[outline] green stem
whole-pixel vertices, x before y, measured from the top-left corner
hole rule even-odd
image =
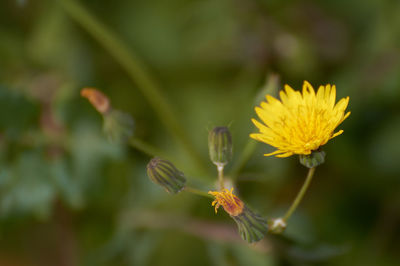
[[[137,138],[133,137],[129,140],[129,142],[130,146],[146,154],[151,157],[158,156],[162,157],[166,159],[169,159],[169,156],[162,151],[155,147]]]
[[[163,123],[169,131],[184,147],[193,159],[193,160],[203,171],[204,167],[200,156],[184,130],[179,123],[169,103],[161,93],[160,89],[156,82],[150,76],[148,71],[138,58],[124,43],[119,40],[115,34],[99,21],[78,2],[74,0],[58,0],[68,15],[78,23],[104,47],[125,70],[133,81],[141,91]]]
[[[209,198],[213,198],[213,196],[204,191],[197,189],[187,186],[184,189],[184,191],[194,194]]]
[[[182,161],[175,157],[151,145],[137,138],[133,137],[129,139],[129,145],[133,148],[151,157],[156,157],[156,156],[169,160],[175,164],[179,169],[185,169],[185,165]],[[192,176],[193,178],[200,179],[204,179],[206,178],[201,178],[198,176]]]
[[[224,184],[224,165],[217,165],[218,177],[219,184],[221,192],[225,187]]]
[[[314,174],[316,167],[314,167],[309,169],[306,179],[304,183],[301,188],[292,204],[289,209],[286,213],[283,219],[285,221],[287,221],[289,219],[300,203],[308,188],[310,184]]]

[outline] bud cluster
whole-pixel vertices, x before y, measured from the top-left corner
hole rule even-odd
[[[283,218],[279,218],[267,220],[252,210],[237,196],[233,192],[233,187],[229,190],[225,188],[224,175],[224,168],[232,159],[233,150],[232,137],[228,127],[222,126],[214,127],[209,133],[208,138],[209,157],[212,163],[216,165],[218,173],[219,191],[211,191],[207,192],[216,199],[211,203],[217,213],[218,208],[222,206],[223,208],[237,224],[241,238],[249,243],[257,242],[262,239],[268,231],[275,234],[279,234],[283,233],[287,225],[287,221],[300,202],[312,178],[316,167],[325,162],[326,153],[320,149],[312,150],[318,147],[307,148],[305,152],[299,153],[299,157],[300,163],[310,169],[305,183],[286,214]],[[103,117],[103,129],[110,140],[127,142],[133,134],[134,122],[131,116],[118,110],[113,109],[107,96],[101,92],[93,88],[86,88],[81,91],[81,96],[87,98],[92,105]],[[157,157],[153,157],[147,165],[147,174],[151,181],[160,186],[169,193],[176,194],[183,190],[186,184],[186,176],[179,170],[170,161]],[[285,144],[282,149],[267,155],[279,154],[277,157],[286,157],[296,153],[290,151],[286,153]],[[186,191],[204,196],[208,196],[205,191],[198,190],[190,187],[186,187]],[[257,121],[256,126],[260,127],[262,134],[265,126],[259,126]],[[264,139],[274,139],[276,135],[268,136]],[[276,132],[268,127],[268,131]],[[292,138],[289,134],[287,138]],[[270,101],[271,107],[273,101]],[[299,123],[294,126],[301,125]],[[303,153],[311,153],[306,155]]]

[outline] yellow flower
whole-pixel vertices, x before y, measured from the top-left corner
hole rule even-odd
[[[212,203],[212,206],[215,206],[215,212],[216,214],[218,209],[221,205],[222,206],[226,212],[232,216],[237,216],[243,212],[244,204],[237,196],[233,194],[233,188],[230,189],[232,190],[225,189],[222,191],[209,191],[208,194],[214,195],[215,199]]]
[[[335,105],[336,95],[336,89],[335,85],[320,86],[316,95],[313,88],[307,81],[304,81],[302,93],[295,91],[289,86],[285,84],[285,91],[280,91],[280,101],[269,95],[266,95],[267,102],[262,102],[260,107],[254,109],[264,125],[253,118],[252,121],[261,132],[250,134],[251,138],[268,144],[278,149],[271,153],[264,155],[267,156],[276,155],[276,157],[286,157],[296,154],[300,154],[307,155],[316,150],[333,138],[343,133],[343,129],[335,133],[334,131],[350,114],[350,112],[345,113],[349,101],[349,97],[343,98]]]

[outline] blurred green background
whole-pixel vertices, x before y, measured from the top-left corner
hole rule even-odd
[[[0,0],[0,266],[144,265],[400,265],[400,1],[392,0],[317,1],[249,0],[152,0],[148,1],[68,0]],[[253,109],[266,89],[273,94],[286,83],[298,90],[305,79],[315,86],[328,83],[336,84],[338,97],[350,96],[350,116],[340,127],[346,132],[325,145],[327,160],[316,172],[315,178],[304,200],[292,218],[283,237],[269,235],[258,245],[248,245],[238,239],[234,222],[222,209],[216,216],[209,199],[183,192],[173,197],[148,180],[145,167],[151,157],[127,145],[109,142],[102,131],[102,118],[86,100],[80,97],[80,88],[94,86],[107,94],[115,108],[131,114],[135,121],[134,138],[156,147],[187,174],[189,184],[207,190],[215,186],[216,171],[208,158],[207,131],[218,125],[229,125],[233,136],[234,158],[226,172],[235,182],[237,191],[246,202],[263,215],[270,218],[283,215],[300,187],[307,172],[295,156],[284,159],[261,156],[273,148],[249,140],[248,134],[256,131],[249,119],[256,116]],[[163,99],[170,103],[175,118],[188,136],[188,144],[194,146],[204,170],[199,169],[181,138],[173,134],[168,116],[159,105],[159,98],[151,94],[158,87]]]

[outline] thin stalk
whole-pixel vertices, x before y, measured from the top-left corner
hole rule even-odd
[[[132,136],[129,140],[129,145],[133,148],[151,157],[160,157],[164,159],[170,160],[172,162],[180,169],[186,169],[186,166],[182,161],[175,157],[141,140],[137,138],[133,137]],[[205,179],[204,177],[200,177],[196,175],[197,176],[192,176],[193,178],[198,179]]]
[[[200,156],[184,130],[179,123],[169,103],[162,94],[158,85],[150,75],[148,71],[144,65],[134,53],[122,42],[118,38],[114,33],[98,20],[76,0],[59,0],[62,7],[71,18],[79,24],[110,53],[128,74],[137,87],[143,94],[150,104],[160,119],[169,131],[184,147],[193,160],[202,171],[204,169],[203,162]]]
[[[220,190],[223,190],[225,188],[224,183],[224,165],[217,165],[218,176],[218,180],[220,188]]]
[[[310,184],[314,174],[316,167],[314,167],[309,169],[306,179],[296,197],[289,209],[286,213],[283,219],[285,221],[287,221],[289,219],[300,203],[308,188]]]
[[[213,198],[213,196],[204,191],[197,189],[187,186],[185,186],[184,189],[184,191],[194,194],[205,197],[209,198]]]
[[[168,159],[170,157],[162,151],[155,147],[137,138],[133,137],[129,139],[129,142],[130,146],[138,150],[151,157],[158,156]]]

